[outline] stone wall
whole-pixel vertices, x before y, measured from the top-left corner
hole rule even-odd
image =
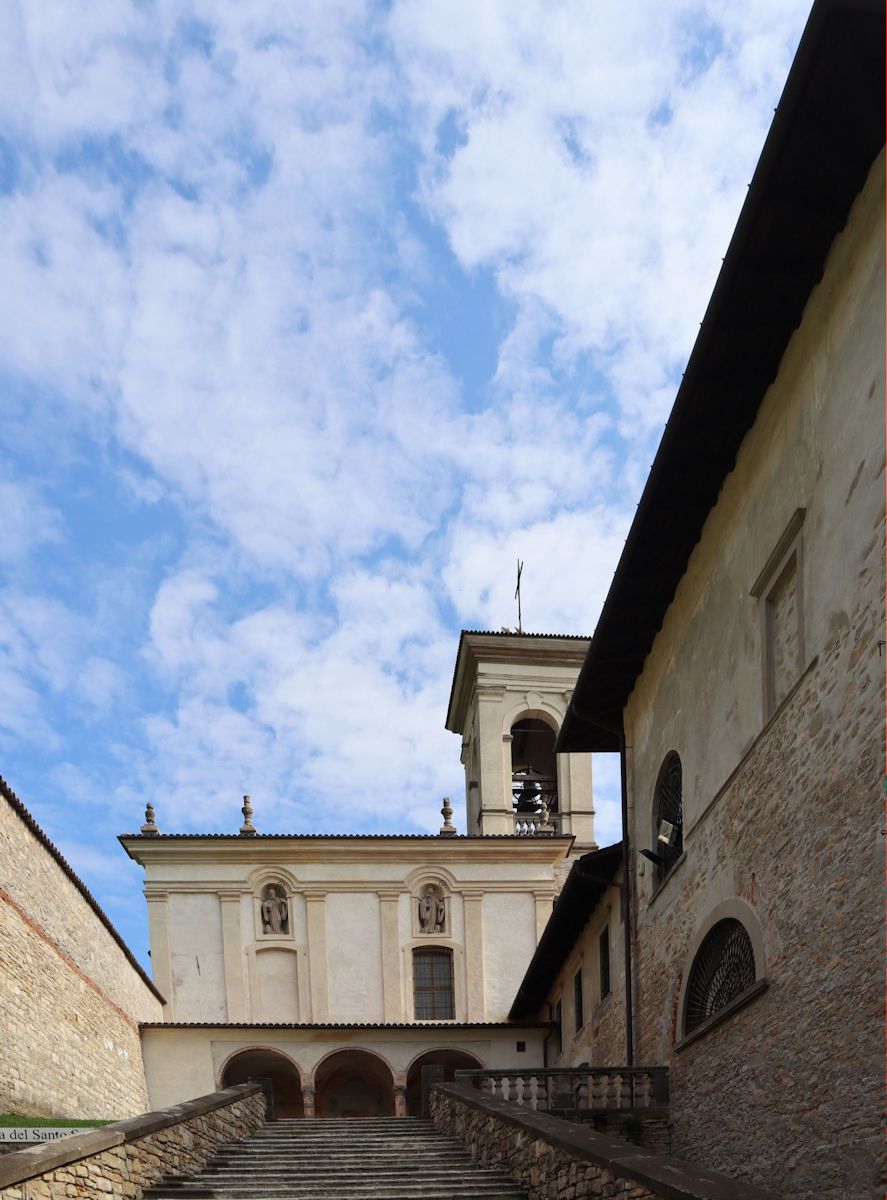
[[[142,1116],[97,1130],[18,1152],[0,1161],[0,1200],[106,1200],[109,1195],[139,1200],[147,1189],[168,1175],[196,1175],[223,1144],[248,1139],[265,1121],[265,1097],[258,1085],[244,1084],[176,1107]]]
[[[478,1163],[509,1171],[531,1200],[613,1200],[747,1200],[775,1200],[771,1193],[740,1184],[711,1172],[575,1124],[478,1093],[466,1085],[439,1085],[431,1094],[431,1116],[437,1130],[458,1138]]]
[[[0,1057],[0,1108],[31,1115],[57,1115],[78,1118],[115,1119],[143,1111],[148,1107],[138,1028],[139,1020],[159,1020],[162,1005],[156,992],[89,893],[12,794],[0,780],[0,1018],[4,1031],[3,1053]]]
[[[831,1200],[885,1193],[880,1183],[883,1005],[881,897],[883,877],[884,475],[883,420],[883,155],[832,249],[824,274],[705,527],[625,712],[633,847],[649,847],[655,778],[666,753],[677,750],[684,767],[684,855],[659,889],[642,859],[635,858],[638,904],[635,972],[638,1060],[669,1064],[675,1152],[777,1188],[785,1198]],[[724,1021],[682,1046],[684,987],[700,937],[727,905],[741,913],[759,952],[758,972],[769,984]],[[761,594],[756,584],[778,549],[792,513],[800,514],[803,652],[792,687],[774,712],[762,693],[767,664]]]

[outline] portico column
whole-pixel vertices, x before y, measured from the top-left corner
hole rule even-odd
[[[395,1117],[403,1117],[407,1116],[406,1086],[404,1083],[394,1083]]]
[[[329,1018],[326,939],[325,924],[325,891],[305,892],[307,915],[308,962],[310,985],[311,1011],[311,1021],[315,1023],[327,1022]]]
[[[305,1118],[315,1118],[315,1090],[312,1084],[302,1084],[302,1095],[304,1114]]]

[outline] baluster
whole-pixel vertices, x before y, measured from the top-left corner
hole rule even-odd
[[[539,1094],[539,1081],[537,1076],[531,1076],[528,1082],[528,1104],[531,1110],[536,1111],[539,1106],[538,1102]]]
[[[590,1106],[590,1077],[586,1072],[578,1077],[575,1099],[577,1107],[585,1108]]]
[[[626,1072],[620,1079],[620,1095],[619,1108],[632,1108],[632,1076],[631,1072]]]
[[[592,1093],[591,1107],[598,1108],[604,1107],[606,1103],[607,1087],[607,1073],[598,1071],[593,1074],[591,1083]]]
[[[618,1108],[619,1086],[621,1082],[621,1076],[615,1072],[611,1072],[606,1075],[606,1085],[605,1104],[607,1108]]]
[[[495,1095],[497,1086],[495,1077],[491,1073],[484,1078],[484,1085],[491,1095]]]
[[[507,1101],[511,1100],[510,1089],[510,1078],[504,1074],[500,1078],[500,1094],[502,1098]]]
[[[519,1106],[523,1107],[527,1097],[528,1087],[527,1082],[522,1074],[516,1077],[517,1097],[517,1102]]]

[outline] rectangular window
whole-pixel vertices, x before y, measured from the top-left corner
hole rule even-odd
[[[440,948],[415,951],[413,955],[414,1014],[415,1020],[451,1020],[455,1017],[454,1000],[453,958],[451,950]]]
[[[611,989],[610,970],[609,926],[606,926],[599,936],[599,964],[600,998],[602,1000],[609,995]]]
[[[803,598],[803,560],[801,539],[804,510],[798,509],[781,537],[763,570],[750,590],[750,594],[758,599],[762,606],[761,632],[763,655],[763,705],[765,722],[774,713],[799,678],[805,666]]]
[[[574,1000],[575,1032],[578,1033],[584,1025],[583,979],[581,966],[574,976]]]
[[[552,1039],[553,1058],[556,1059],[560,1058],[563,1049],[562,1030],[562,1004],[559,999],[552,1009],[552,1020],[553,1024]]]

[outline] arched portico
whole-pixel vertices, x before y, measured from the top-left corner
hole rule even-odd
[[[220,1083],[222,1088],[247,1081],[252,1078],[264,1078],[270,1080],[273,1094],[275,1117],[279,1118],[304,1116],[300,1071],[287,1056],[278,1051],[257,1047],[236,1052],[227,1060],[222,1069]]]
[[[315,1110],[317,1117],[390,1116],[395,1115],[395,1101],[394,1078],[390,1066],[380,1056],[365,1050],[351,1048],[334,1051],[317,1066],[314,1078]]]
[[[463,1050],[447,1048],[440,1048],[424,1052],[417,1056],[409,1066],[406,1077],[406,1103],[408,1116],[422,1116],[421,1073],[423,1066],[435,1065],[443,1068],[443,1079],[447,1082],[453,1082],[456,1070],[467,1069],[481,1069],[484,1064],[474,1056]]]

